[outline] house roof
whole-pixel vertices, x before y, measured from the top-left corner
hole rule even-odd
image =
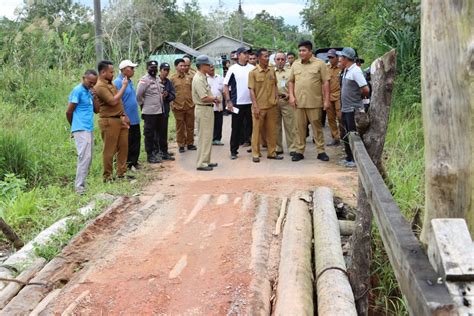
[[[234,41],[240,44],[240,40],[238,40],[229,36],[223,35],[221,35],[204,44],[199,46],[200,47],[196,47],[196,50],[202,49],[204,47],[222,38],[226,38]],[[243,41],[243,45],[250,47],[252,47],[252,45],[248,43],[244,42]]]
[[[201,53],[194,49],[182,43],[178,42],[173,42],[165,41],[155,49],[155,53],[156,52],[162,48],[165,44],[173,47],[176,49],[192,56],[195,57],[199,56]]]

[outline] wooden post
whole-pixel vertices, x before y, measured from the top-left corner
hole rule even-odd
[[[382,156],[388,123],[396,64],[396,50],[392,50],[373,62],[371,66],[372,89],[371,106],[369,112],[370,125],[363,136],[363,141],[367,151],[371,159],[379,171],[382,172]],[[370,205],[359,177],[359,183],[358,202],[354,234],[352,236],[352,262],[348,269],[348,273],[356,301],[358,315],[367,315],[368,311],[368,297],[370,285],[369,281],[370,273],[371,251],[371,228],[372,214]]]
[[[466,218],[471,235],[474,236],[474,153],[474,43],[472,34],[474,34],[474,6],[472,1],[436,0],[423,0],[421,7],[421,73],[423,117],[425,144],[425,207],[423,227],[421,239],[424,244],[429,243],[431,231],[431,218]]]
[[[103,44],[102,37],[101,16],[101,4],[100,0],[94,0],[94,11],[95,33],[95,44],[96,60],[98,64],[101,60],[103,60]]]

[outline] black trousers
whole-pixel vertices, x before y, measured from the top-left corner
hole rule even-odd
[[[344,128],[343,138],[342,139],[344,143],[346,155],[346,160],[349,161],[354,161],[353,154],[350,147],[349,140],[349,133],[357,131],[356,127],[355,118],[355,113],[353,112],[342,112],[342,121]]]
[[[243,118],[243,123],[242,121],[243,129],[242,127],[241,132],[240,136],[241,136],[240,140],[240,144],[249,143],[250,145],[251,141],[252,131],[253,127],[253,123],[252,116],[250,116],[250,120],[246,117]]]
[[[220,141],[222,137],[222,133],[223,117],[223,111],[214,111],[214,124],[213,137],[213,141]]]
[[[237,105],[233,106],[240,109],[238,114],[232,113],[232,128],[230,142],[230,148],[231,154],[237,154],[241,139],[241,134],[245,128],[244,121],[250,122],[250,136],[252,127],[251,125],[252,119],[251,104],[247,104],[245,105]]]
[[[165,114],[141,114],[144,121],[145,150],[149,157],[156,153],[160,151],[164,153],[168,153],[168,147],[166,131],[167,127],[167,119]]]
[[[129,133],[128,138],[128,149],[127,166],[131,167],[132,166],[136,166],[138,163],[139,156],[140,152],[141,134],[140,130],[140,126],[141,125],[138,124],[134,125],[130,125]]]

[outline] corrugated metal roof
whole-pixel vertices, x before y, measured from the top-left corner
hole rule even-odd
[[[206,46],[222,38],[226,38],[234,41],[238,43],[240,43],[240,40],[238,40],[229,36],[223,35],[221,35],[202,45],[196,48],[197,50],[201,49]],[[251,44],[244,42],[243,41],[243,45],[251,48],[252,46]]]
[[[171,46],[181,51],[194,57],[196,57],[200,55],[201,53],[198,51],[182,43],[178,42],[171,42],[165,41],[155,49],[155,53],[166,44]]]

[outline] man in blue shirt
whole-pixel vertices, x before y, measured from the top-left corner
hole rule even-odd
[[[93,105],[93,88],[97,81],[97,73],[93,70],[87,70],[82,77],[82,83],[78,84],[72,91],[69,96],[68,107],[66,113],[67,120],[71,125],[71,131],[75,140],[77,150],[78,158],[75,183],[75,191],[79,194],[85,194],[85,182],[92,161],[93,143],[93,136],[94,114],[99,112],[99,108]]]
[[[140,129],[140,121],[138,109],[138,104],[136,99],[136,95],[133,83],[130,79],[134,74],[134,69],[138,65],[129,60],[123,60],[119,65],[120,72],[121,72],[114,82],[115,85],[119,91],[122,86],[123,77],[128,77],[128,85],[122,97],[125,112],[130,120],[130,126],[128,140],[128,151],[127,164],[128,168],[132,168],[138,169],[138,162],[140,151],[141,136]]]

